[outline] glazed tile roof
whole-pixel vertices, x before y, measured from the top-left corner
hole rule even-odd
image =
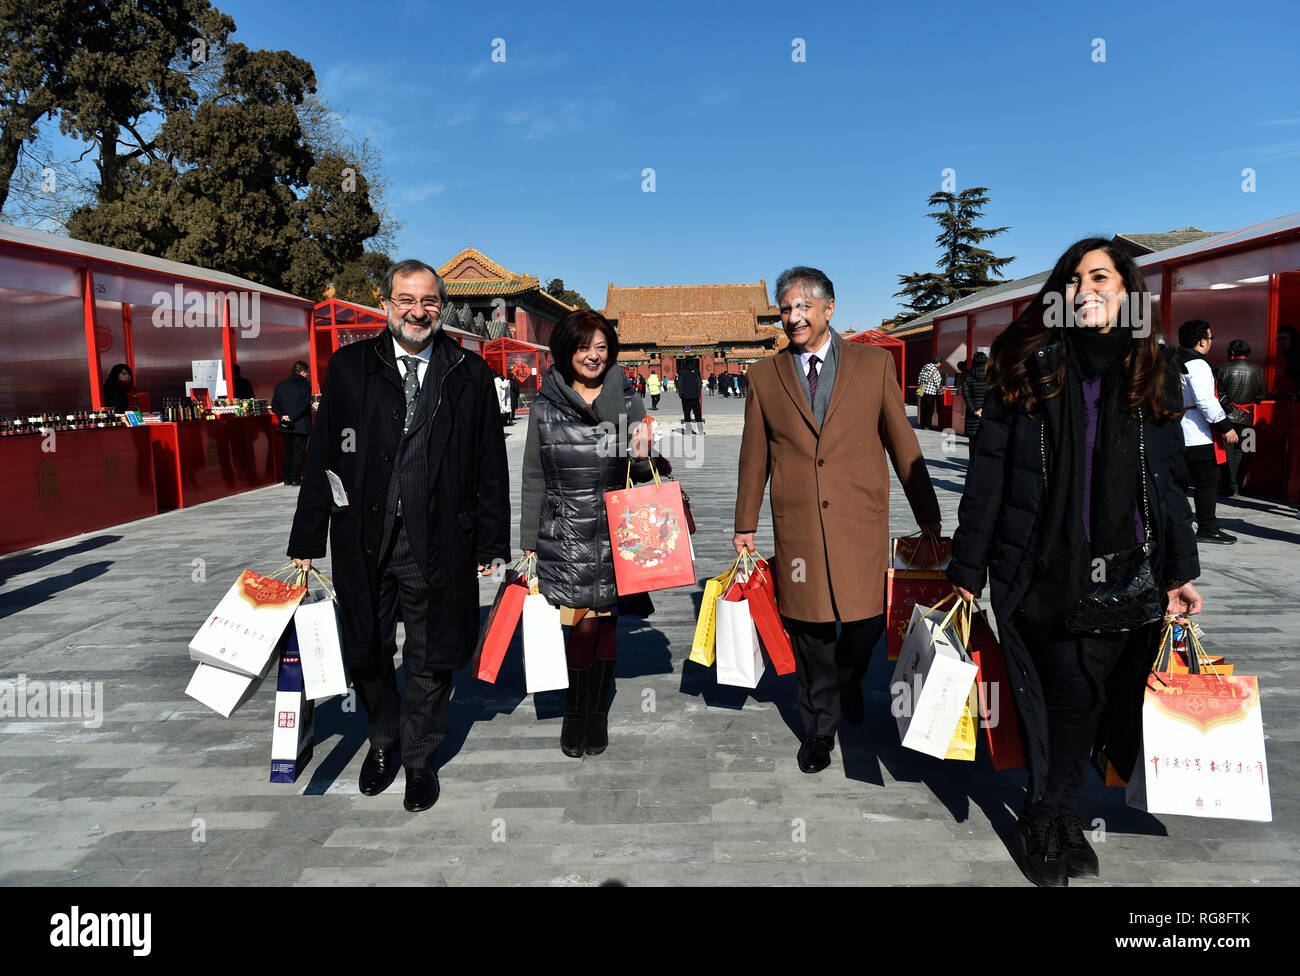
[[[513,279],[525,277],[507,269],[488,258],[481,252],[471,247],[463,250],[438,269],[439,276],[445,278],[455,278],[465,273],[472,277],[482,277],[471,267],[476,264],[491,277],[499,279]]]
[[[680,345],[693,342],[700,345],[718,342],[733,343],[741,342],[756,344],[774,338],[781,330],[758,324],[755,314],[750,310],[733,309],[721,311],[693,311],[625,314],[617,319],[620,342],[624,344],[639,344],[654,343]]]
[[[536,276],[516,273],[496,263],[474,248],[466,248],[438,269],[438,275],[444,279],[448,295],[452,297],[498,297],[535,292],[538,300],[562,314],[575,308],[546,293]]]
[[[609,285],[604,313],[607,318],[622,320],[626,315],[634,314],[721,312],[746,310],[756,317],[779,317],[779,309],[769,304],[765,279],[756,283],[652,286],[621,286]]]

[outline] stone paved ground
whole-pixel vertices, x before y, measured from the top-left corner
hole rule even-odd
[[[316,758],[296,786],[267,783],[274,682],[227,720],[186,697],[188,639],[241,569],[280,566],[294,501],[292,490],[276,487],[126,525],[0,560],[0,679],[103,681],[103,725],[89,729],[77,721],[0,719],[0,882],[7,885],[305,884],[740,885],[804,884],[1023,885],[1010,851],[1024,774],[927,758],[900,748],[886,690],[891,669],[879,648],[867,680],[869,716],[863,728],[844,730],[829,771],[809,777],[796,770],[795,679],[766,676],[755,694],[716,685],[711,673],[687,662],[699,588],[658,593],[651,626],[624,620],[609,751],[601,756],[569,761],[557,749],[563,693],[525,696],[517,644],[496,687],[458,674],[438,806],[421,816],[403,811],[401,781],[379,798],[361,797],[355,784],[365,748],[362,721],[334,700],[318,708]],[[1223,505],[1223,521],[1241,544],[1204,553],[1205,626],[1214,644],[1261,682],[1275,818],[1271,824],[1151,816],[1125,808],[1121,791],[1092,786],[1084,803],[1088,819],[1104,819],[1103,881],[1077,884],[1151,885],[1293,884],[1300,880],[1296,636],[1298,522],[1284,506],[1249,499]],[[742,403],[705,398],[709,430],[698,457],[677,465],[695,504],[699,576],[714,575],[727,563]],[[964,440],[945,453],[938,433],[920,433],[949,528],[954,522],[965,470]],[[891,521],[895,535],[915,528],[896,483]],[[525,428],[521,423],[508,434],[511,471],[517,474]],[[679,401],[668,393],[659,416],[673,419]],[[770,523],[765,513],[758,543],[771,551]],[[194,559],[206,561],[206,583],[193,582]]]

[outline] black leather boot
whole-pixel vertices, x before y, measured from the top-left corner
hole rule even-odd
[[[608,743],[608,730],[607,723],[616,661],[597,658],[593,662],[587,716],[585,750],[587,755],[597,755],[606,750]]]
[[[561,751],[570,758],[580,758],[584,753],[586,739],[587,703],[592,667],[580,670],[568,668],[568,687],[566,691],[566,702],[561,734]]]

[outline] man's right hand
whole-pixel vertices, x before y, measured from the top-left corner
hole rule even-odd
[[[1226,444],[1237,444],[1239,440],[1239,436],[1235,430],[1229,430],[1222,435]]]
[[[295,566],[305,571],[311,571],[311,558],[305,558],[301,559],[297,558],[293,558],[292,561]]]
[[[738,554],[745,552],[752,554],[756,553],[754,542],[755,533],[738,533],[733,536],[733,544]]]

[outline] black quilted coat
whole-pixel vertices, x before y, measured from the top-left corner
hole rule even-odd
[[[964,435],[972,441],[978,433],[982,417],[978,412],[984,408],[987,392],[986,369],[983,365],[971,368],[966,374],[961,383],[961,394],[964,400]]]
[[[991,599],[1022,730],[1025,756],[1039,784],[1047,782],[1047,717],[1043,691],[1014,612],[1035,582],[1035,556],[1040,542],[1037,531],[1045,501],[1042,446],[1046,445],[1050,467],[1054,426],[1060,414],[1061,396],[1049,398],[1032,416],[1005,408],[996,390],[985,399],[980,435],[974,442],[947,574],[952,582],[976,593],[984,588],[987,572]],[[1148,471],[1147,485],[1162,582],[1196,579],[1200,569],[1189,504],[1182,488],[1186,470],[1181,428],[1176,420],[1157,425],[1147,415],[1144,426]],[[1134,632],[1126,653],[1113,669],[1106,690],[1107,703],[1095,741],[1122,777],[1129,777],[1136,756],[1146,676],[1155,657],[1157,624]],[[1054,372],[1062,350],[1059,341],[1039,350],[1029,365],[1031,376],[1048,377]],[[1176,364],[1167,359],[1166,401],[1182,409]]]
[[[521,549],[536,550],[540,590],[552,605],[580,608],[604,608],[618,603],[612,551],[603,493],[625,486],[627,467],[627,436],[646,413],[639,397],[625,391],[623,372],[614,365],[607,373],[603,389],[592,406],[585,403],[553,366],[546,372],[539,394],[531,406],[523,469],[521,509]]]

